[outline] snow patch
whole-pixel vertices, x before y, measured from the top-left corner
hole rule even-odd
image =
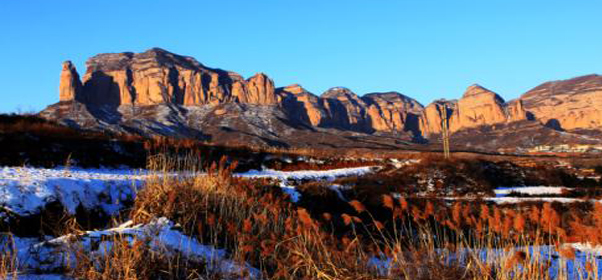
[[[207,263],[209,271],[218,272],[224,275],[235,275],[242,277],[247,274],[252,279],[257,279],[261,276],[258,270],[245,263],[241,264],[228,259],[226,251],[209,246],[201,244],[194,238],[184,235],[174,223],[165,218],[159,218],[145,225],[139,224],[135,225],[130,221],[111,229],[96,231],[91,231],[78,235],[68,235],[37,243],[30,239],[14,238],[17,251],[18,266],[20,271],[51,272],[61,268],[72,267],[77,263],[76,254],[82,250],[89,256],[93,257],[105,254],[112,247],[114,238],[126,240],[131,244],[136,240],[145,242],[151,250],[168,255],[182,254],[186,258],[193,261],[201,261]]]
[[[312,180],[319,180],[332,181],[339,177],[358,176],[372,172],[377,167],[369,166],[364,167],[346,168],[329,170],[311,171],[282,171],[267,169],[262,171],[252,170],[244,173],[234,174],[237,176],[251,178],[272,178],[280,181],[280,187],[291,196],[291,200],[296,203],[300,200],[301,194],[296,191],[294,184],[290,183],[290,181]],[[342,196],[338,190],[337,190],[340,196]]]
[[[549,194],[556,195],[561,194],[567,188],[563,187],[537,186],[528,186],[524,187],[506,187],[498,188],[494,190],[496,197],[504,197],[512,193],[516,193],[530,195],[551,195]]]
[[[121,209],[121,201],[133,200],[136,190],[140,188],[146,175],[138,174],[131,170],[115,170],[51,169],[20,167],[5,167],[0,170],[0,208],[21,216],[37,214],[47,205],[53,202],[59,202],[70,214],[74,214],[78,206],[82,206],[87,209],[101,209],[108,214],[114,214]]]

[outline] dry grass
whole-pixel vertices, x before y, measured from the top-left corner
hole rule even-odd
[[[228,249],[236,260],[247,262],[261,269],[266,278],[283,279],[298,278],[325,279],[544,279],[549,276],[544,268],[548,262],[520,252],[509,251],[496,257],[493,263],[484,260],[476,253],[465,253],[463,261],[449,261],[450,257],[470,248],[517,248],[534,245],[556,244],[566,241],[593,241],[588,236],[600,236],[595,211],[588,220],[578,223],[590,230],[580,234],[582,228],[576,229],[561,223],[560,214],[549,204],[532,208],[529,213],[480,204],[468,204],[456,203],[449,207],[444,204],[428,202],[423,204],[382,195],[380,210],[353,199],[341,214],[317,211],[320,207],[310,210],[288,203],[286,196],[273,187],[266,187],[267,182],[231,178],[231,170],[223,161],[206,176],[196,177],[192,180],[161,182],[141,193],[133,214],[134,219],[143,222],[152,216],[166,216],[182,224],[186,232],[209,244]],[[373,257],[388,259],[390,268],[382,272],[368,264]],[[538,212],[537,217],[531,219],[532,212]],[[320,188],[310,184],[303,187]]]
[[[17,260],[15,250],[16,249],[9,245],[12,244],[12,238],[13,238],[11,234],[0,234],[0,251],[3,253],[0,253],[0,279],[18,279],[18,273]],[[10,246],[12,248],[6,248]]]
[[[290,203],[288,195],[268,181],[245,179],[232,176],[236,163],[229,164],[225,158],[209,167],[206,174],[194,174],[205,166],[194,156],[176,158],[157,156],[149,160],[149,168],[157,172],[157,176],[151,177],[143,190],[139,192],[129,216],[135,223],[146,223],[157,217],[166,217],[179,225],[185,234],[195,238],[202,243],[227,250],[231,259],[247,263],[260,270],[265,279],[549,279],[548,261],[539,254],[521,250],[527,246],[557,245],[567,242],[589,242],[602,245],[602,204],[597,204],[591,209],[560,209],[557,205],[547,204],[513,209],[478,203],[449,203],[442,201],[413,200],[380,194],[370,198],[356,197],[344,205],[328,203],[339,199],[336,195],[318,190],[325,188],[319,184],[306,184],[307,204],[301,206]],[[78,265],[70,270],[70,275],[80,279],[216,279],[227,277],[208,271],[206,264],[188,261],[181,255],[169,255],[150,248],[147,240],[130,240],[116,235],[111,250],[100,256],[91,256],[81,250],[78,255]],[[10,255],[4,254],[1,260],[0,277],[14,271]],[[575,251],[559,246],[560,258],[568,260],[574,258]],[[78,227],[67,220],[65,231],[77,231]],[[187,176],[171,176],[172,170],[186,171]],[[387,267],[370,265],[376,261],[387,262]],[[595,261],[588,265],[590,270],[597,269]],[[312,203],[312,194],[323,198]],[[480,255],[483,251],[492,256],[485,259]]]
[[[137,239],[129,240],[124,236],[116,235],[111,238],[111,247],[100,256],[97,255],[91,256],[86,252],[80,250],[77,255],[77,265],[69,271],[69,275],[77,279],[103,280],[116,279],[132,280],[147,279],[221,279],[220,275],[207,271],[205,262],[193,261],[189,260],[180,254],[170,254],[149,248],[151,245],[148,240],[141,240]]]

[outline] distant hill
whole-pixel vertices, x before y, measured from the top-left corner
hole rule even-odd
[[[87,69],[82,79],[70,61],[63,64],[59,94],[60,101],[39,112],[41,116],[76,128],[137,134],[147,136],[158,135],[197,139],[219,144],[290,147],[342,148],[372,147],[382,149],[394,149],[418,147],[435,147],[440,138],[441,125],[444,120],[452,133],[452,146],[457,149],[488,151],[508,151],[523,152],[541,145],[572,144],[599,145],[602,138],[602,77],[597,75],[584,76],[564,81],[549,82],[536,87],[517,99],[507,102],[499,95],[479,85],[471,85],[459,100],[438,100],[425,107],[415,100],[398,92],[370,93],[360,96],[345,87],[334,87],[317,96],[298,85],[277,88],[267,74],[259,73],[247,79],[236,73],[206,66],[191,57],[174,54],[159,48],[154,48],[142,53],[125,52],[95,55],[86,62]]]

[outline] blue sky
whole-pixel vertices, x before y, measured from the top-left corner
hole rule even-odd
[[[333,86],[345,86],[360,94],[379,91],[398,91],[416,99],[425,105],[437,98],[459,98],[468,85],[478,83],[497,92],[507,100],[514,98],[542,82],[602,72],[602,1],[476,0],[353,1],[274,0],[150,1],[94,1],[0,0],[0,80],[2,84],[0,112],[40,110],[58,100],[58,87],[61,64],[64,60],[72,60],[83,76],[85,60],[96,53],[131,51],[140,52],[153,47],[160,47],[176,53],[195,57],[205,65],[235,71],[247,77],[257,72],[265,72],[280,86],[298,83],[318,95]]]

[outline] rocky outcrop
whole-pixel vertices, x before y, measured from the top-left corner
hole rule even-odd
[[[361,99],[368,105],[367,113],[370,120],[371,128],[377,131],[419,131],[418,117],[424,109],[422,105],[417,101],[397,92],[387,92],[385,93],[372,93],[364,95]]]
[[[519,99],[515,99],[517,100],[512,100],[506,103],[506,110],[507,122],[514,122],[518,121],[527,120],[529,119],[529,115],[527,111],[525,109],[523,103],[523,101]]]
[[[458,101],[457,106],[452,115],[449,128],[451,133],[466,128],[472,128],[484,125],[491,125],[500,123],[504,123],[508,120],[508,116],[505,111],[505,102],[500,96],[493,92],[478,85],[471,85],[466,91],[462,98]]]
[[[86,63],[87,68],[82,83],[74,67],[69,63],[65,64],[61,80],[61,101],[76,99],[92,107],[109,106],[116,108],[123,106],[148,106],[166,104],[189,106],[216,105],[234,102],[244,104],[277,106],[288,112],[292,118],[314,127],[331,127],[365,132],[382,131],[418,131],[418,116],[422,107],[419,103],[412,99],[395,92],[369,94],[361,98],[350,90],[342,87],[332,88],[319,97],[309,92],[298,85],[294,85],[276,90],[273,82],[267,75],[260,73],[245,80],[237,73],[206,67],[191,57],[177,55],[157,48],[141,53],[132,52],[100,54],[89,59]]]
[[[83,96],[82,95],[82,85],[78,74],[74,65],[69,60],[63,63],[61,74],[60,77],[59,96],[59,100],[62,101],[81,100]]]
[[[447,120],[450,133],[465,129],[475,128],[483,126],[508,123],[527,119],[527,115],[520,100],[507,103],[497,94],[479,85],[473,85],[467,88],[463,97],[456,102],[442,101],[437,101],[427,107],[421,116],[421,130],[424,136],[427,137],[432,134],[436,134],[441,133],[442,121]]]
[[[584,129],[590,130],[595,129],[602,129],[602,76],[598,75],[588,75],[566,80],[547,82],[530,90],[520,97],[525,108],[533,118],[549,126],[565,130]]]
[[[420,131],[424,137],[428,137],[434,134],[440,134],[442,129],[443,121],[445,120],[449,128],[449,121],[457,105],[457,101],[453,100],[451,101],[440,99],[442,100],[437,100],[425,107],[421,114],[419,119],[420,125]]]
[[[241,103],[245,103],[261,105],[270,105],[279,103],[280,99],[276,95],[273,81],[266,76],[264,73],[259,73],[248,79],[246,84],[247,88],[246,92],[239,95],[239,100]]]
[[[314,95],[298,85],[293,85],[278,89],[278,94],[284,98],[283,107],[291,112],[301,120],[312,126],[332,127],[357,131],[371,132],[376,131],[388,132],[403,131],[418,132],[418,117],[423,108],[421,104],[415,100],[396,92],[378,93],[371,93],[360,97],[350,90],[342,87],[335,87],[323,93],[321,97]]]
[[[507,102],[496,93],[478,85],[469,86],[460,100],[437,100],[425,107],[415,100],[397,92],[372,93],[360,96],[345,87],[336,87],[328,90],[320,96],[316,96],[299,85],[293,85],[276,89],[274,83],[267,75],[260,73],[246,79],[236,73],[208,67],[191,57],[177,55],[161,49],[156,48],[140,53],[113,53],[96,55],[86,62],[87,69],[82,81],[71,61],[64,62],[61,74],[59,94],[60,102],[53,112],[43,115],[58,119],[67,114],[88,110],[89,116],[78,124],[83,127],[98,120],[118,126],[126,117],[129,126],[141,112],[153,112],[152,106],[174,113],[162,119],[148,113],[149,131],[160,131],[153,125],[160,123],[179,124],[183,130],[187,123],[195,123],[197,117],[224,119],[224,123],[215,123],[221,127],[228,127],[229,119],[237,117],[225,108],[239,112],[252,109],[254,113],[246,114],[249,120],[264,109],[269,112],[261,122],[272,123],[266,118],[277,116],[279,124],[312,131],[334,129],[339,133],[390,134],[394,140],[401,135],[405,136],[431,138],[441,133],[442,123],[446,123],[450,132],[455,133],[467,130],[466,135],[484,127],[495,131],[498,127],[515,128],[524,120],[536,120],[550,127],[569,130],[577,129],[602,130],[602,76],[592,75],[568,80],[545,83],[531,90],[518,99]],[[248,133],[267,139],[277,132],[271,130],[265,136],[251,125]],[[68,108],[72,102],[78,107],[76,111]],[[543,126],[533,121],[530,125]],[[186,115],[187,111],[200,113]]]
[[[370,124],[368,120],[366,103],[357,95],[349,89],[342,87],[336,87],[328,90],[321,95],[324,100],[324,108],[328,115],[330,122],[330,126],[339,127],[352,130],[357,130],[361,131],[370,129]]]
[[[322,99],[321,99],[308,91],[298,84],[294,84],[283,88],[278,88],[278,94],[284,98],[284,108],[290,112],[290,115],[295,116],[301,121],[313,126],[318,126],[323,125],[323,123],[327,117],[323,104]]]
[[[83,78],[83,94],[85,102],[95,105],[112,105],[116,106],[129,105],[146,106],[166,103],[189,106],[235,102],[270,105],[280,102],[275,93],[273,81],[263,74],[258,74],[245,81],[240,75],[218,69],[214,69],[206,67],[191,57],[180,56],[161,49],[155,48],[142,53],[121,53],[101,54],[90,58],[87,62],[87,71]]]

